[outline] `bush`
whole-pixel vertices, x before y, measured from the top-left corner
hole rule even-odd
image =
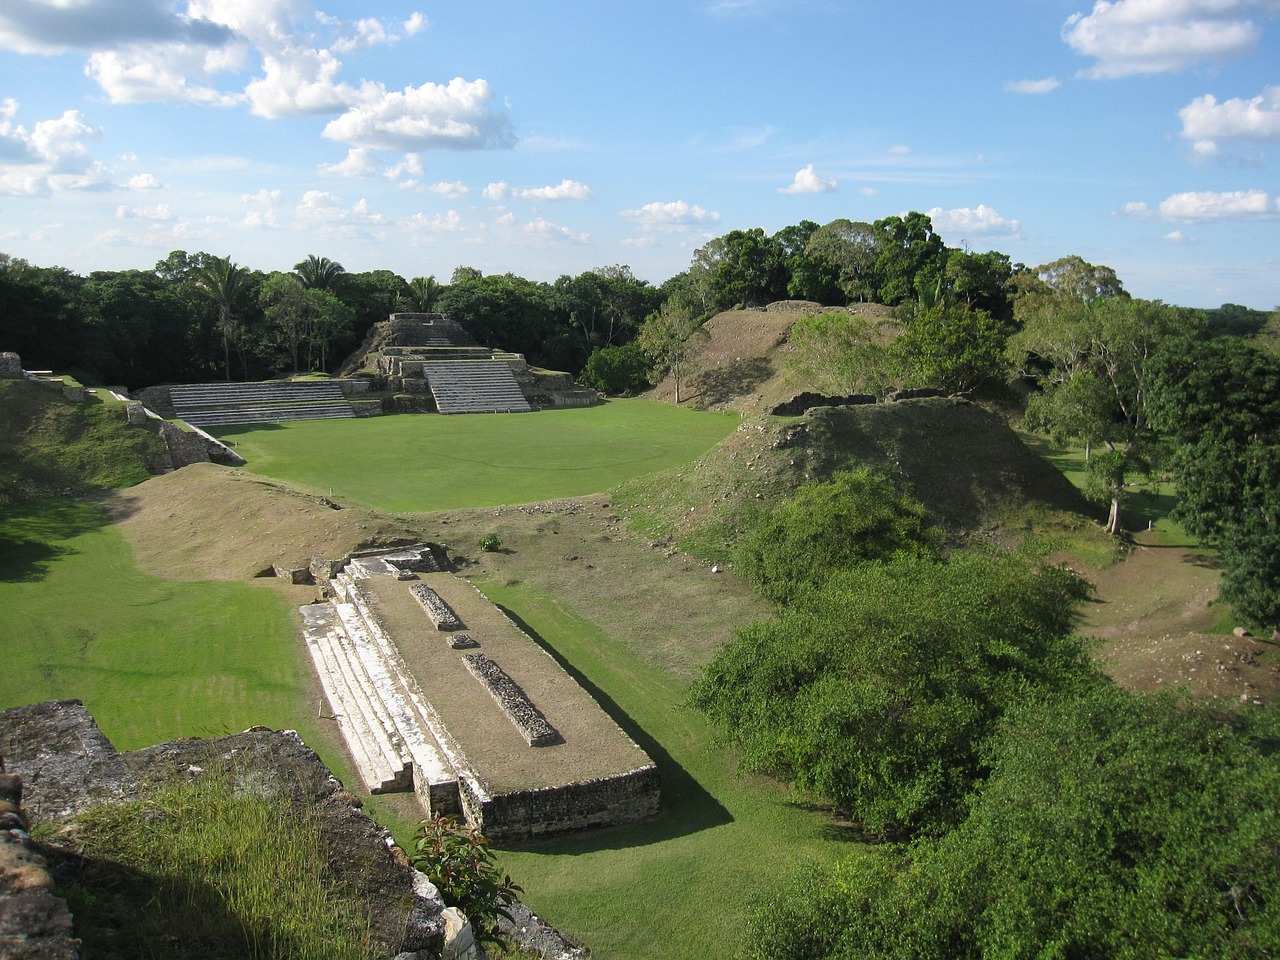
[[[640,346],[634,342],[619,346],[597,347],[590,355],[578,379],[587,386],[608,394],[632,393],[649,387],[649,374],[652,364]]]
[[[505,944],[499,925],[500,919],[511,919],[505,905],[512,894],[522,892],[522,888],[496,866],[487,839],[474,829],[461,827],[454,816],[436,816],[422,822],[414,838],[413,866],[426,875],[437,888],[444,902],[461,910],[470,921],[476,940],[482,944]]]
[[[496,552],[500,550],[502,545],[500,538],[496,535],[491,534],[484,536],[479,542],[480,549],[486,552]]]
[[[960,818],[964,797],[985,771],[979,748],[1003,713],[1025,696],[1100,682],[1072,628],[1074,607],[1087,585],[1065,569],[1038,566],[1014,554],[957,553],[946,562],[917,557],[862,565],[833,575],[821,588],[808,590],[774,619],[739,630],[706,666],[691,692],[692,701],[741,749],[745,769],[771,773],[834,804],[873,831],[889,835],[941,832]]]
[[[889,559],[897,554],[935,556],[943,540],[923,505],[896,491],[891,481],[866,469],[834,473],[829,481],[805,486],[796,496],[764,516],[744,538],[734,554],[737,567],[766,597],[783,603],[793,598],[801,589],[818,585],[831,575],[858,562]]]

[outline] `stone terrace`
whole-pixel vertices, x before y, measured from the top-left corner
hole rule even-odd
[[[511,840],[632,821],[658,812],[658,779],[651,761],[556,662],[470,584],[447,573],[409,573],[404,562],[357,558],[331,581],[334,601],[302,607],[308,648],[358,769],[371,792],[414,790],[428,812],[457,812],[492,838]],[[425,584],[457,613],[458,624],[505,679],[500,693],[474,675],[453,641],[461,634],[440,631],[412,592]]]
[[[282,381],[253,383],[219,383],[176,385],[169,387],[170,401],[178,418],[204,428],[221,425],[282,422],[294,420],[348,418],[355,417],[355,411],[339,383],[332,381],[298,382]]]

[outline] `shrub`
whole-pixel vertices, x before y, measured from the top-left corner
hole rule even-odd
[[[500,538],[494,534],[485,535],[479,542],[479,547],[486,552],[496,552],[500,550],[502,545]]]
[[[487,839],[474,829],[461,827],[454,816],[435,816],[422,822],[414,838],[413,866],[426,875],[437,888],[446,904],[459,908],[471,923],[477,942],[503,945],[505,941],[499,926],[500,919],[511,919],[505,905],[512,894],[522,892],[522,888],[496,866]]]

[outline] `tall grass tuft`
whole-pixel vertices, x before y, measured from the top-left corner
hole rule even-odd
[[[57,892],[67,898],[86,957],[145,957],[272,960],[360,960],[374,955],[368,916],[356,892],[338,885],[330,874],[317,816],[284,796],[240,788],[228,771],[207,771],[190,780],[160,789],[133,803],[100,806],[73,822],[73,835],[84,859],[83,869]]]

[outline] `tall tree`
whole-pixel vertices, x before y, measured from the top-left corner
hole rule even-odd
[[[1160,351],[1151,367],[1152,423],[1177,442],[1173,463],[1179,497],[1173,516],[1191,532],[1220,548],[1224,566],[1222,596],[1255,626],[1280,629],[1280,360],[1232,338],[1219,339]]]
[[[1114,535],[1121,531],[1121,515],[1129,474],[1141,468],[1153,445],[1148,413],[1148,364],[1161,342],[1192,336],[1197,326],[1195,314],[1157,302],[1111,297],[1086,302],[1072,292],[1035,298],[1035,310],[1028,311],[1019,300],[1024,326],[1008,341],[1013,362],[1040,383],[1041,393],[1028,404],[1027,424],[1059,439],[1106,447],[1104,453],[1089,457],[1091,493],[1098,499],[1110,504],[1106,529]]]
[[[637,343],[653,359],[658,374],[670,373],[674,380],[676,405],[682,402],[682,385],[689,375],[689,358],[693,339],[706,334],[689,308],[681,303],[669,300],[643,322],[637,337]]]
[[[225,378],[230,381],[230,345],[233,333],[234,317],[233,311],[237,301],[248,287],[249,271],[245,268],[237,265],[228,258],[208,257],[195,271],[195,284],[218,308],[218,324],[223,346]]]
[[[409,296],[415,312],[431,313],[441,292],[442,288],[433,275],[425,277],[416,277],[409,281]]]
[[[336,291],[347,272],[341,264],[326,257],[309,254],[306,259],[296,264],[293,269],[305,288]]]
[[[876,295],[880,302],[893,305],[919,298],[921,292],[935,291],[941,283],[948,254],[942,239],[933,229],[931,219],[927,214],[912,211],[903,217],[893,216],[876,221],[873,225],[877,254],[874,269],[880,285]]]

